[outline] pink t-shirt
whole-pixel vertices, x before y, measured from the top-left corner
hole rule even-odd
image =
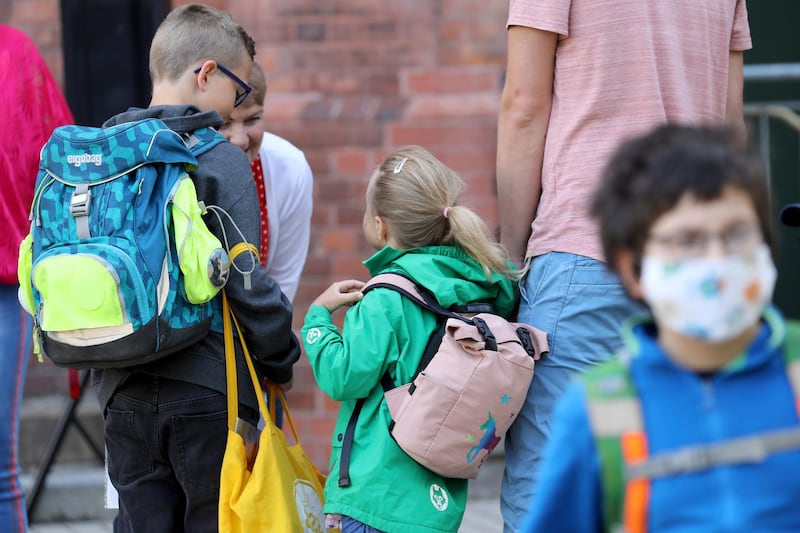
[[[729,52],[750,49],[751,43],[745,0],[510,0],[508,24],[535,28],[559,34],[555,64],[552,107],[542,168],[542,192],[526,255],[531,258],[554,250],[603,259],[596,222],[589,217],[589,203],[606,160],[621,140],[644,132],[657,124],[667,122],[719,122],[724,121],[727,95]]]

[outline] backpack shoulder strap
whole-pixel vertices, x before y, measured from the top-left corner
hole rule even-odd
[[[800,416],[800,322],[796,321],[786,321],[786,336],[783,349],[783,354],[786,365],[787,375],[795,397],[795,406]]]
[[[625,464],[647,460],[648,453],[646,437],[640,402],[630,376],[628,355],[623,352],[601,365],[592,369],[583,376],[587,398],[587,413],[601,462],[603,501],[604,531],[615,531],[622,525],[631,533],[643,532],[646,524],[650,485],[648,479],[625,480]]]
[[[394,290],[414,301],[424,308],[442,317],[455,318],[470,323],[470,319],[460,314],[470,314],[485,313],[496,314],[494,306],[489,303],[473,302],[462,305],[453,306],[448,310],[439,304],[434,295],[402,274],[389,272],[376,275],[368,281],[362,289],[362,293],[378,287]]]
[[[453,318],[461,318],[455,313],[444,308],[438,303],[433,295],[423,289],[412,280],[398,273],[383,273],[377,275],[370,279],[362,289],[363,294],[374,288],[387,288],[400,293],[415,302],[422,307],[438,315]]]
[[[362,289],[362,295],[375,288],[386,288],[398,292],[423,308],[435,313],[439,318],[439,325],[429,339],[422,358],[416,370],[415,375],[425,368],[437,351],[444,335],[446,318],[452,317],[466,320],[455,313],[445,309],[437,302],[433,296],[410,279],[400,274],[394,273],[382,273],[370,279]],[[339,475],[338,486],[347,487],[351,485],[351,479],[349,473],[350,458],[356,423],[365,402],[365,397],[357,400],[345,430],[340,455]],[[381,385],[384,391],[389,391],[397,386],[387,370],[381,378]]]
[[[423,357],[415,375],[425,369],[435,355],[444,336],[447,319],[452,318],[477,327],[487,344],[487,350],[497,350],[496,340],[492,331],[483,319],[475,315],[479,313],[488,313],[495,314],[493,305],[485,303],[469,303],[448,309],[441,306],[433,294],[405,276],[397,273],[382,273],[370,279],[362,289],[362,293],[366,293],[371,289],[380,287],[389,289],[400,293],[439,317],[439,327],[431,336]],[[382,381],[385,392],[395,387],[387,372]]]
[[[202,155],[220,143],[225,141],[224,137],[214,129],[209,127],[205,127],[194,131],[190,133],[185,133],[181,135],[187,147],[195,157]]]
[[[447,318],[457,318],[461,320],[470,320],[444,308],[438,303],[433,295],[418,285],[412,280],[400,274],[394,273],[382,273],[370,279],[362,289],[363,294],[374,288],[386,288],[398,292],[423,308],[432,312],[439,317],[439,325],[429,339],[425,351],[416,371],[415,376],[421,371],[425,369],[437,351],[443,337]],[[391,390],[397,386],[387,370],[381,380],[381,384],[385,392]]]

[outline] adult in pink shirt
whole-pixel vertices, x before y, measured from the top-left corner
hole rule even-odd
[[[518,318],[548,332],[551,353],[538,364],[525,406],[505,439],[506,467],[500,499],[506,531],[516,531],[535,493],[535,480],[553,408],[573,374],[609,357],[621,344],[618,334],[620,323],[640,305],[628,299],[616,277],[603,264],[597,225],[590,219],[588,205],[607,158],[621,141],[665,122],[706,123],[735,122],[742,128],[743,51],[751,47],[745,0],[510,0],[508,24],[508,65],[498,124],[497,171],[501,240],[516,263],[530,262],[530,272],[520,284],[522,298]]]

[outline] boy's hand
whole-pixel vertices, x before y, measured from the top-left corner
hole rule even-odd
[[[293,385],[293,379],[285,383],[279,383],[272,381],[265,377],[263,377],[261,383],[262,388],[265,392],[269,390],[269,388],[273,386],[278,387],[283,390],[284,393],[288,392],[292,389]]]
[[[334,283],[313,301],[312,305],[324,306],[330,313],[345,305],[352,305],[361,299],[363,295],[360,291],[365,284],[363,281],[349,279]]]

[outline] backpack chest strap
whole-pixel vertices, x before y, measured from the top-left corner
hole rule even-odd
[[[800,449],[800,428],[787,429],[729,440],[709,445],[688,446],[677,450],[655,454],[645,461],[626,465],[626,476],[628,480],[649,478],[650,479],[697,472],[718,466],[747,463],[760,463],[770,454]]]

